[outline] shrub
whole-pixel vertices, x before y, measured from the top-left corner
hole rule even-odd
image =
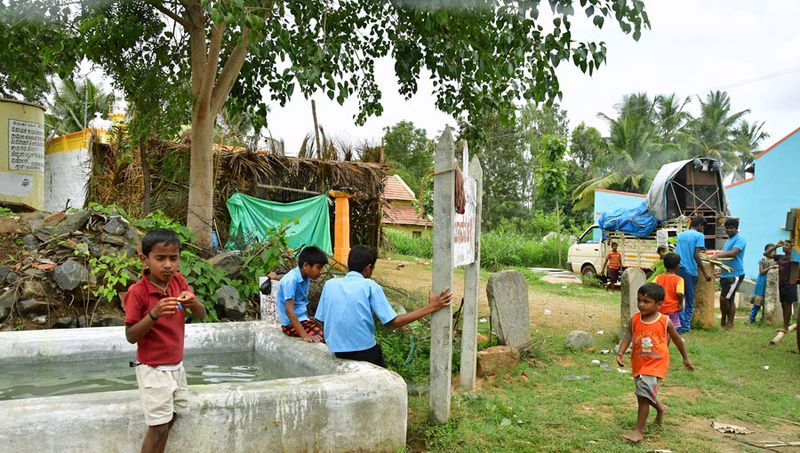
[[[432,257],[432,236],[424,236],[415,238],[406,233],[388,228],[384,231],[388,240],[391,244],[391,248],[399,254],[429,259]]]

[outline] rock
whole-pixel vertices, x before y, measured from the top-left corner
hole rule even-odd
[[[100,235],[100,241],[105,243],[123,247],[127,245],[127,241],[124,237],[112,234],[104,233]]]
[[[623,334],[627,328],[629,320],[634,313],[638,312],[637,304],[638,296],[637,298],[639,288],[646,282],[646,277],[643,271],[638,268],[628,268],[622,274],[620,284],[621,299],[620,308],[620,334]]]
[[[44,301],[33,299],[27,299],[19,302],[18,310],[24,315],[42,315],[47,313],[49,304]]]
[[[781,326],[783,322],[782,319],[782,309],[779,297],[779,277],[777,269],[770,269],[767,274],[767,279],[764,302],[764,319],[767,324],[775,326]]]
[[[47,323],[47,319],[46,316],[42,316],[35,316],[30,320],[35,324],[40,325],[44,325]]]
[[[85,316],[82,315],[77,318],[77,327],[79,328],[83,328],[87,326],[87,322]]]
[[[129,226],[128,222],[123,218],[119,216],[114,216],[103,226],[103,230],[107,233],[113,235],[121,235],[125,233]]]
[[[16,284],[21,278],[18,274],[12,271],[7,274],[5,280],[7,284],[12,285]]]
[[[89,272],[83,264],[76,260],[69,260],[58,266],[53,273],[53,278],[62,290],[66,291],[70,291],[76,288],[80,285],[88,282]]]
[[[239,253],[231,251],[227,251],[216,255],[207,260],[211,264],[224,270],[229,277],[236,277],[244,265],[243,259]]]
[[[30,277],[36,279],[46,279],[47,277],[47,271],[31,267],[31,268],[26,269],[23,273],[25,276]]]
[[[71,316],[62,316],[64,317],[59,317],[53,320],[52,327],[55,328],[73,328],[77,326],[77,321],[75,317]]]
[[[12,272],[12,268],[8,266],[0,266],[0,286],[4,282],[8,274]]]
[[[34,230],[40,227],[44,221],[44,220],[47,215],[44,211],[33,211],[32,212],[24,213],[20,214],[20,222],[26,225],[31,229]]]
[[[40,243],[38,239],[32,234],[28,234],[23,237],[23,246],[26,250],[31,251],[36,250]]]
[[[30,279],[23,282],[21,289],[20,299],[47,299],[48,292],[43,281],[34,279]]]
[[[217,290],[215,294],[218,300],[218,305],[222,306],[222,311],[225,317],[229,319],[236,320],[242,318],[244,315],[246,307],[246,303],[241,298],[237,290],[229,285],[223,285]]]
[[[492,322],[500,342],[520,350],[529,349],[531,341],[527,283],[523,274],[517,271],[508,270],[493,274],[489,279],[487,286],[487,294],[491,311]]]
[[[14,305],[17,300],[17,296],[15,288],[7,288],[0,296],[0,323],[4,320],[10,315]]]
[[[572,330],[567,336],[565,342],[566,347],[573,350],[581,350],[589,347],[593,345],[593,339],[592,335],[587,332],[578,330]]]
[[[477,353],[477,374],[483,377],[487,376],[507,373],[513,370],[519,362],[520,354],[518,350],[510,346],[493,346]]]
[[[118,316],[113,315],[109,315],[93,321],[92,325],[98,327],[117,326],[121,326],[125,324],[123,318]]]
[[[52,234],[54,236],[71,233],[83,229],[92,214],[88,211],[80,210],[73,213],[66,215],[66,217],[55,225]]]

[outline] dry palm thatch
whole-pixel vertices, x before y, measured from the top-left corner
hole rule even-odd
[[[225,241],[230,218],[225,203],[232,194],[238,192],[264,199],[281,202],[293,202],[310,196],[284,188],[321,193],[334,189],[349,189],[355,194],[350,201],[351,221],[351,243],[378,246],[382,214],[381,201],[386,170],[384,164],[283,156],[262,151],[254,152],[231,147],[216,147],[214,164],[215,194],[215,218],[221,237]],[[141,205],[142,191],[141,165],[137,153],[106,145],[99,145],[95,148],[88,200],[107,205],[113,204],[122,207],[135,216],[144,215]],[[148,160],[153,179],[152,196],[153,209],[161,210],[174,219],[182,221],[187,217],[190,145],[168,142],[150,142]]]

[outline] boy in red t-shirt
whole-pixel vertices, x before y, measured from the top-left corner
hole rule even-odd
[[[185,372],[182,364],[184,348],[184,309],[190,310],[193,318],[202,320],[206,314],[205,308],[198,300],[184,278],[178,271],[180,264],[180,240],[174,232],[166,229],[155,229],[146,234],[142,241],[142,252],[141,259],[145,266],[141,279],[129,287],[125,300],[126,339],[131,343],[137,343],[137,358],[136,375],[148,427],[141,452],[163,452],[176,414],[185,412],[188,408],[188,389]]]
[[[689,371],[693,371],[694,367],[687,354],[682,340],[669,318],[658,311],[666,294],[660,285],[653,283],[646,283],[638,290],[637,301],[638,313],[634,313],[629,322],[625,336],[620,342],[617,362],[619,366],[624,367],[624,354],[630,345],[632,345],[632,373],[635,379],[635,392],[638,403],[637,423],[634,431],[623,435],[626,440],[635,443],[641,441],[644,436],[644,426],[648,418],[650,405],[657,410],[656,424],[662,424],[666,408],[658,399],[658,385],[665,376],[669,366],[669,354],[668,337],[675,343],[683,359],[684,365]]]
[[[602,275],[607,267],[608,269],[608,282],[606,288],[613,290],[619,277],[621,268],[621,254],[617,251],[618,245],[616,241],[611,243],[612,250],[606,256],[601,272]]]
[[[664,301],[659,308],[659,312],[668,316],[677,330],[681,327],[679,313],[683,309],[684,295],[684,279],[677,274],[681,258],[675,253],[669,253],[664,256],[664,265],[666,272],[657,276],[654,282],[658,284],[664,289],[665,293]]]

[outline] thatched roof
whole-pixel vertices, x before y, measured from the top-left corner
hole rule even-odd
[[[260,198],[282,202],[296,201],[312,195],[281,188],[289,188],[303,191],[323,193],[336,188],[348,188],[355,194],[351,201],[351,244],[364,243],[377,247],[380,235],[381,201],[386,173],[384,164],[281,156],[262,151],[252,152],[240,148],[217,147],[214,162],[215,198],[215,220],[222,239],[226,239],[229,217],[225,202],[236,191]],[[94,147],[92,170],[87,199],[104,205],[115,204],[124,208],[132,215],[142,215],[143,183],[139,152],[126,151],[113,146],[99,144]],[[149,142],[146,157],[151,174],[152,210],[160,209],[171,217],[183,221],[187,217],[190,145],[170,142]]]

